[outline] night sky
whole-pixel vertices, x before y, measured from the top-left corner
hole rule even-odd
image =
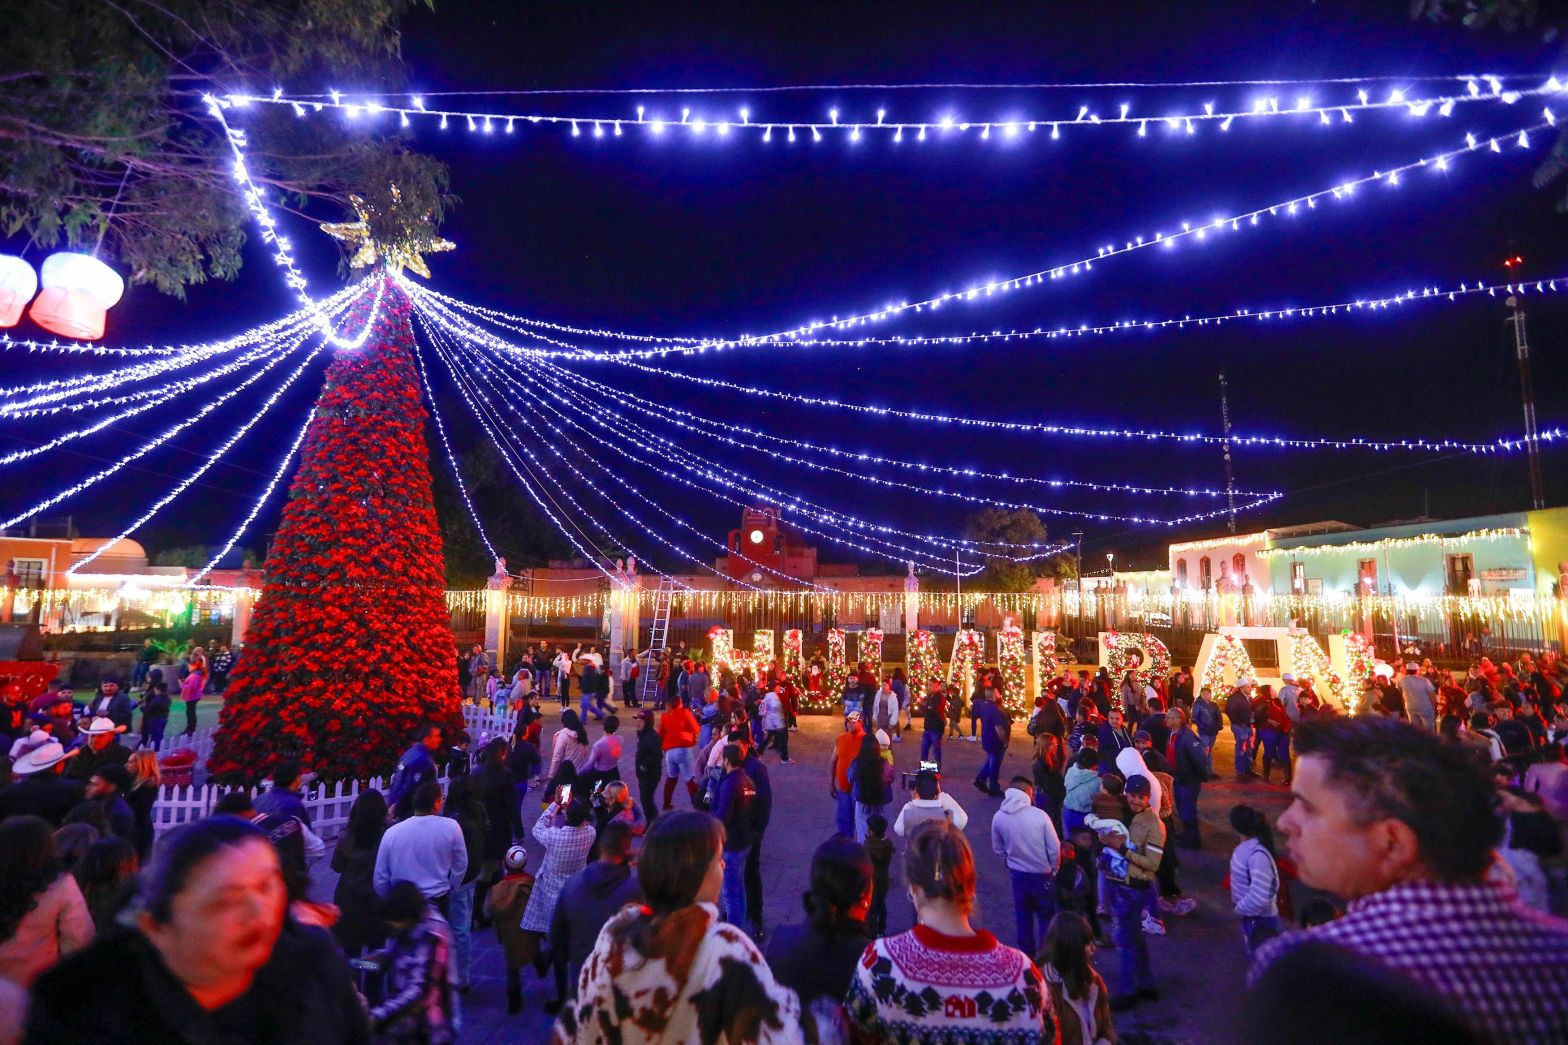
[[[1087,126],[1007,144],[976,140],[761,143],[758,135],[573,138],[563,130],[521,129],[511,137],[426,128],[413,141],[449,163],[458,204],[443,231],[459,250],[430,259],[437,289],[475,303],[563,322],[664,334],[725,336],[781,328],[1035,270],[1106,244],[1299,195],[1538,119],[1541,101],[1462,106],[1449,118],[1364,113],[1349,127],[1292,117],[1187,133]],[[415,91],[940,81],[1125,81],[1551,72],[1568,69],[1550,43],[1409,22],[1405,2],[1376,3],[1042,5],[535,5],[448,2],[407,19],[404,45]],[[1228,368],[1237,431],[1294,435],[1495,439],[1522,427],[1512,341],[1501,296],[1333,318],[979,347],[741,350],[671,365],[742,383],[933,412],[1081,424],[1219,431],[1218,370]],[[1568,274],[1558,190],[1533,190],[1529,180],[1550,139],[1532,149],[1463,158],[1447,175],[1426,171],[1297,218],[1097,265],[1091,273],[878,328],[913,335],[1143,319],[1346,300],[1435,283],[1507,279],[1502,259],[1519,253],[1531,279]],[[1223,486],[1219,449],[964,433],[713,392],[603,364],[576,364],[579,373],[715,418],[888,456],[1084,480]],[[1333,518],[1362,524],[1423,514],[1444,518],[1529,507],[1523,458],[1441,460],[1405,454],[1238,450],[1237,486],[1290,493],[1270,508],[1238,517],[1239,530]],[[1122,101],[1151,116],[1208,101],[1238,109],[1267,92],[1289,105],[1302,88],[835,91],[681,97],[565,96],[459,100],[498,110],[634,116],[635,106],[801,120],[841,113],[927,119],[952,111],[974,119],[1116,111]],[[185,304],[136,287],[110,316],[111,343],[189,341],[232,333],[292,308],[275,269],[254,249],[238,282],[196,287]],[[224,540],[308,408],[308,390],[139,537],[153,547]],[[901,494],[801,471],[685,437],[684,444],[839,509],[913,529],[957,533],[972,505]],[[117,531],[243,419],[227,412],[123,480],[65,504],[85,532]],[[1055,537],[1083,528],[1086,570],[1115,550],[1119,566],[1163,564],[1166,541],[1223,533],[1225,522],[1153,529],[1044,516]],[[1568,423],[1568,305],[1548,296],[1528,300],[1541,426]],[[1125,513],[1220,508],[1220,503],[970,484],[963,489],[1050,506]],[[17,467],[0,507],[24,505],[101,465],[81,454],[52,454]],[[738,509],[639,473],[627,477],[717,538],[736,524]],[[335,286],[333,246],[300,222],[291,231],[318,291]],[[599,502],[591,503],[631,549],[665,567],[681,566]],[[1544,457],[1548,504],[1568,501],[1568,461],[1550,449]],[[460,447],[483,436],[456,410],[447,416]],[[124,432],[80,447],[98,457],[125,451]],[[1340,84],[1313,96],[1349,100],[1355,88]],[[685,534],[678,541],[708,558],[716,550]],[[303,92],[354,84],[285,85]]]

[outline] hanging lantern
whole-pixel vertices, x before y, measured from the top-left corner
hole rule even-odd
[[[14,255],[0,254],[0,327],[12,327],[19,321],[25,307],[37,291],[38,279],[33,267],[22,258]]]
[[[44,329],[73,339],[96,340],[103,336],[106,311],[120,300],[124,290],[124,280],[107,265],[93,256],[74,252],[57,252],[46,258],[41,269],[41,282],[44,288],[29,311],[30,317]]]

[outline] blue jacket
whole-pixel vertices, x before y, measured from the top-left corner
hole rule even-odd
[[[1222,726],[1222,720],[1219,706],[1211,701],[1197,700],[1192,705],[1191,720],[1200,735],[1207,736],[1217,736]]]
[[[748,848],[755,841],[757,793],[754,784],[742,769],[734,769],[719,781],[711,815],[723,822],[726,829],[725,850],[736,851]]]
[[[976,701],[972,712],[978,719],[981,731],[982,749],[988,753],[1005,752],[1011,729],[1011,722],[1008,716],[993,700]]]
[[[437,767],[428,749],[420,742],[413,745],[401,758],[389,786],[387,797],[388,804],[399,818],[405,818],[411,811],[412,794],[424,781],[436,779]]]

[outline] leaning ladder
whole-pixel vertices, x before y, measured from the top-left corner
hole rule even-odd
[[[662,575],[655,594],[646,661],[639,677],[638,694],[640,702],[656,702],[659,696],[658,685],[659,665],[667,648],[667,639],[673,602],[674,582],[670,576]]]

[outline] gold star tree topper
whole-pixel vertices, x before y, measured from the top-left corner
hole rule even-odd
[[[366,268],[382,262],[391,274],[405,267],[427,279],[432,276],[423,258],[424,253],[443,252],[455,249],[455,244],[434,234],[430,213],[413,217],[400,213],[402,198],[398,187],[393,184],[390,188],[391,206],[382,214],[374,204],[357,195],[350,195],[350,201],[359,219],[353,222],[321,223],[321,229],[339,241],[357,248],[350,260],[351,269]]]

